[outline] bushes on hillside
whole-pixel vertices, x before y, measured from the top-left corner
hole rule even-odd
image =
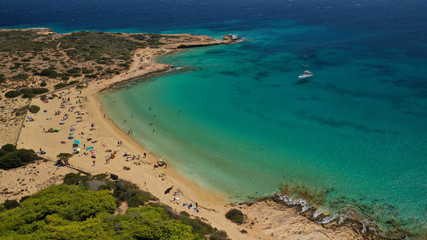
[[[38,74],[42,76],[46,76],[50,78],[57,78],[63,75],[64,74],[59,73],[52,69],[44,69]]]
[[[144,205],[147,202],[151,200],[158,200],[150,194],[139,189],[136,185],[126,181],[122,180],[119,180],[115,182],[114,183],[112,187],[113,191],[114,198],[115,197],[118,204],[127,200],[129,207],[136,207]]]
[[[39,159],[39,158],[33,150],[23,149],[17,149],[11,144],[6,144],[1,148],[0,153],[0,169],[2,169],[6,170],[22,166],[35,160]]]
[[[54,85],[54,88],[57,89],[63,88],[74,84],[79,83],[79,81],[72,81],[68,83],[61,83]]]
[[[20,91],[12,90],[7,92],[6,91],[5,97],[8,98],[13,98],[17,97],[21,95],[21,92]]]
[[[213,233],[209,236],[209,240],[227,240],[229,239],[226,232],[224,231],[218,231]]]
[[[16,208],[20,206],[19,202],[16,200],[6,200],[4,203],[5,210],[6,209],[12,209]]]
[[[0,238],[11,239],[144,239],[148,240],[169,239],[190,239],[199,240],[208,238],[214,240],[227,240],[227,234],[214,228],[198,219],[191,219],[188,213],[176,215],[170,207],[159,204],[152,204],[135,208],[129,208],[125,214],[113,215],[117,206],[113,195],[107,190],[91,191],[81,186],[63,184],[52,186],[22,200],[19,207],[13,210],[6,210],[5,204],[0,204]],[[111,184],[117,183],[122,181],[112,181],[106,180],[107,175],[99,175],[92,177],[84,177],[74,174],[70,174],[65,177],[69,179],[87,178],[89,182],[95,180]],[[133,184],[125,184],[126,189]],[[15,201],[12,205],[16,205]]]
[[[118,175],[114,174],[110,174],[110,178],[114,180],[118,180]]]
[[[40,107],[36,105],[33,105],[29,106],[29,111],[32,113],[36,113],[40,111]]]
[[[47,93],[49,90],[46,88],[34,88],[33,87],[32,92],[37,95],[40,94]]]
[[[66,83],[61,83],[54,85],[54,88],[57,89],[63,88],[68,86],[68,84]]]
[[[8,91],[5,95],[5,97],[10,98],[12,98],[20,96],[22,94],[23,94],[23,98],[32,98],[39,94],[41,94],[45,93],[49,91],[47,88],[24,88],[19,90],[14,90]]]
[[[1,149],[2,150],[7,152],[11,152],[17,150],[16,146],[12,144],[6,144],[2,146]]]
[[[22,88],[24,89],[20,89],[20,91],[23,95],[23,98],[32,98],[39,94],[41,94],[45,93],[49,91],[47,88]]]
[[[225,216],[226,216],[226,218],[239,225],[244,223],[244,216],[242,212],[240,210],[236,209],[232,209],[228,211]]]

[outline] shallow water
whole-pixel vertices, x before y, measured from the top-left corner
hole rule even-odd
[[[384,54],[374,54],[349,36],[345,47],[338,48],[329,40],[342,33],[339,29],[311,26],[302,26],[289,22],[267,21],[260,24],[263,28],[237,32],[248,38],[245,42],[229,46],[218,46],[192,50],[179,54],[161,57],[158,61],[181,66],[197,67],[188,71],[176,71],[103,96],[104,104],[111,107],[108,112],[121,128],[133,128],[135,138],[162,157],[171,162],[173,167],[202,186],[225,192],[232,200],[239,201],[276,193],[284,183],[296,191],[303,185],[314,195],[326,192],[320,203],[323,209],[335,213],[352,206],[385,221],[396,218],[405,222],[413,218],[423,223],[425,216],[420,210],[425,209],[426,183],[426,114],[425,87],[417,85],[427,72],[423,66],[425,60],[406,58],[401,49],[383,49]],[[297,77],[306,67],[316,74],[307,83],[298,84]],[[314,36],[313,42],[318,46],[313,47],[308,39]],[[307,48],[297,45],[306,40]],[[127,125],[120,124],[127,118]],[[129,119],[130,114],[134,114],[134,119]]]
[[[135,139],[169,162],[177,170],[204,187],[225,192],[231,201],[240,201],[277,193],[284,184],[292,193],[309,198],[324,210],[335,214],[350,211],[360,214],[360,218],[374,219],[381,229],[386,231],[393,229],[393,219],[406,229],[416,233],[426,232],[427,212],[427,110],[427,51],[427,24],[424,11],[426,5],[424,1],[410,0],[405,2],[376,0],[378,1],[346,1],[342,3],[331,1],[305,1],[260,3],[251,1],[227,3],[215,1],[211,2],[166,1],[148,6],[139,3],[123,1],[122,9],[126,14],[116,12],[108,7],[114,0],[99,9],[89,8],[94,14],[79,14],[80,4],[71,13],[64,7],[62,21],[58,15],[38,19],[34,26],[48,26],[61,33],[81,29],[136,32],[193,33],[219,37],[228,33],[236,33],[246,37],[244,42],[233,45],[191,49],[184,53],[161,57],[157,61],[196,68],[186,71],[174,71],[152,79],[130,83],[121,89],[108,92],[102,96],[110,117],[124,130],[133,129]],[[297,77],[306,69],[312,70],[315,76],[304,84],[298,84]],[[5,25],[27,24],[24,19],[39,15],[30,11],[26,16]],[[93,2],[76,1],[84,6]]]

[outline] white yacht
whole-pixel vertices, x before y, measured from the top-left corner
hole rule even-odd
[[[300,80],[304,80],[312,77],[313,75],[313,73],[311,71],[307,70],[305,70],[303,74],[299,75],[298,78]]]

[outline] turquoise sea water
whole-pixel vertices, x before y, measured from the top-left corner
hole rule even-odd
[[[427,235],[427,48],[427,2],[423,0],[339,0],[269,1],[245,0],[222,1],[172,0],[107,0],[102,2],[90,0],[58,1],[40,0],[0,1],[0,26],[9,28],[24,27],[49,27],[60,33],[82,30],[94,30],[128,32],[192,33],[220,37],[224,34],[237,33],[245,37],[245,41],[240,44],[192,49],[183,53],[161,57],[157,61],[194,68],[183,71],[173,71],[163,75],[126,84],[123,88],[105,92],[102,99],[110,117],[125,131],[132,128],[136,140],[169,162],[174,168],[203,187],[224,193],[233,201],[242,201],[277,193],[285,185],[288,193],[315,203],[323,211],[330,212],[333,218],[351,215],[367,224],[371,222],[386,233],[398,228],[411,232],[414,239],[424,239]],[[297,76],[307,69],[314,71],[314,78],[303,84],[297,84]]]
[[[277,193],[285,183],[295,192],[307,190],[316,197],[323,197],[318,204],[335,216],[344,211],[354,211],[365,217],[373,217],[381,228],[387,230],[392,228],[391,218],[410,229],[425,230],[427,185],[426,144],[426,90],[412,82],[427,75],[424,59],[409,58],[399,49],[381,49],[382,54],[357,44],[352,35],[345,39],[334,38],[340,34],[347,34],[345,30],[313,26],[302,26],[288,21],[261,22],[262,28],[236,32],[245,37],[245,41],[234,45],[218,46],[189,50],[183,53],[159,57],[159,62],[195,68],[183,71],[173,71],[164,75],[131,83],[119,90],[110,91],[102,96],[108,115],[124,130],[133,129],[135,139],[168,161],[177,170],[204,187],[226,193],[232,201],[240,201]],[[298,84],[296,77],[306,69],[312,70],[315,75],[308,83]],[[212,32],[201,29],[192,29],[196,33],[220,36],[226,32]],[[346,47],[337,48],[334,42],[346,41]]]

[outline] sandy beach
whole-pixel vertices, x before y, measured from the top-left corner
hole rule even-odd
[[[233,223],[225,218],[225,213],[232,207],[221,193],[213,193],[201,188],[195,183],[182,176],[167,166],[154,167],[160,161],[147,149],[141,148],[131,137],[131,132],[127,134],[119,129],[104,113],[100,102],[98,98],[99,92],[116,84],[140,77],[173,69],[171,65],[155,63],[155,56],[174,52],[179,46],[171,44],[161,48],[138,49],[135,53],[129,70],[111,79],[91,81],[86,88],[81,89],[71,88],[55,92],[56,97],[43,102],[38,98],[32,99],[32,104],[40,106],[41,110],[36,114],[28,113],[18,141],[18,148],[26,148],[45,153],[41,156],[52,161],[36,163],[10,171],[2,171],[0,175],[1,189],[9,188],[0,195],[0,200],[15,199],[34,193],[51,184],[61,183],[61,177],[70,172],[77,172],[70,168],[53,166],[59,153],[75,153],[69,161],[70,166],[83,170],[91,174],[110,173],[116,174],[121,178],[135,183],[142,189],[150,192],[162,202],[179,212],[184,211],[209,223],[218,229],[226,231],[231,239],[364,239],[349,227],[342,227],[337,230],[328,229],[299,215],[295,209],[287,209],[272,202],[260,202],[251,206],[245,205],[238,206],[247,216],[247,222],[240,226]],[[184,203],[198,205],[198,212],[183,206]],[[200,39],[203,44],[219,44],[224,42],[210,42]],[[165,189],[173,187],[171,193],[165,194]],[[186,43],[198,46],[200,43]],[[48,97],[53,96],[49,92]]]

